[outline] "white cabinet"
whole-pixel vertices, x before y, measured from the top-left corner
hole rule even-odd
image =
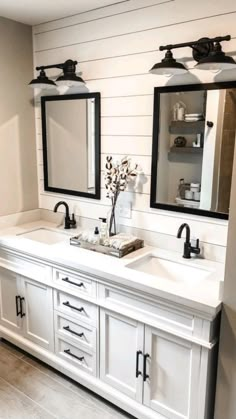
[[[219,321],[199,312],[137,291],[128,287],[124,288],[118,284],[111,285],[104,280],[94,278],[66,267],[44,265],[40,260],[29,260],[13,255],[3,258],[0,251],[0,309],[0,335],[46,362],[120,407],[139,419],[212,419],[211,403],[214,399],[214,373]]]
[[[24,298],[23,307],[25,316],[24,320],[23,329],[24,336],[39,345],[49,350],[53,350],[53,343],[54,339],[53,334],[53,308],[52,303],[53,299],[52,294],[52,289],[43,284],[31,280],[27,278],[22,277],[22,289]]]
[[[5,327],[19,334],[46,349],[53,350],[54,343],[53,328],[53,304],[52,289],[43,284],[36,282],[12,272],[1,268],[0,271],[0,324]]]
[[[10,271],[1,268],[0,271],[0,323],[7,328],[17,333],[20,333],[22,326],[22,319],[19,314],[21,302],[19,292],[20,294],[20,279],[18,275]]]
[[[198,377],[200,367],[201,355],[201,347],[193,343],[162,332],[146,325],[145,328],[144,373],[143,379],[144,383],[144,404],[154,410],[166,417],[172,419],[178,419],[189,418],[193,419],[198,418],[197,407],[199,383]]]
[[[136,374],[136,367],[138,371],[141,366],[141,351],[143,347],[144,333],[144,328],[143,324],[115,313],[102,309],[100,311],[100,379],[135,400],[141,402],[142,400],[142,378],[140,373]]]
[[[203,382],[207,383],[207,369],[205,369],[202,356],[203,350],[199,344],[193,342],[189,339],[184,339],[177,336],[144,324],[106,309],[100,309],[100,379],[119,391],[159,414],[157,417],[173,419],[209,419],[206,413],[198,413],[205,410],[205,396],[201,391],[201,381],[199,377],[203,378]]]

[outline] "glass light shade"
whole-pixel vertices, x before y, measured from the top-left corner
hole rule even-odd
[[[41,89],[48,90],[56,87],[56,85],[55,84],[51,85],[53,84],[39,83],[40,82],[34,83],[31,82],[27,85],[30,87],[34,89]]]
[[[84,80],[80,77],[79,77],[74,74],[75,75],[63,75],[57,78],[56,81],[56,85],[61,86],[73,87],[84,86],[85,84]]]
[[[236,69],[236,63],[218,62],[209,62],[204,63],[199,62],[196,66],[195,64],[195,68],[201,70],[207,70],[215,72],[226,70]]]
[[[163,75],[167,77],[170,77],[176,75],[180,75],[185,74],[189,71],[183,66],[183,68],[171,67],[166,66],[160,67],[156,63],[149,71],[149,73],[159,75]]]

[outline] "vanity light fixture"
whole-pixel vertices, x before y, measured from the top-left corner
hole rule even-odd
[[[167,49],[167,51],[164,58],[160,63],[156,63],[150,70],[150,73],[160,75],[164,75],[168,77],[172,76],[173,75],[179,75],[187,73],[187,68],[181,63],[176,61],[173,57],[173,55],[170,49]]]
[[[195,68],[203,70],[209,70],[215,72],[221,71],[223,70],[236,69],[236,63],[234,59],[230,56],[224,55],[226,54],[222,51],[222,47],[220,43],[221,42],[215,42],[213,49],[209,54],[207,57],[200,59],[198,63],[195,66]]]
[[[158,50],[162,51],[166,50],[165,58],[161,62],[157,63],[148,71],[153,74],[162,75],[169,77],[175,75],[180,75],[185,73],[189,70],[184,65],[173,58],[172,50],[174,49],[188,47],[192,48],[193,52],[193,59],[198,62],[195,66],[196,69],[207,70],[215,72],[231,69],[236,69],[236,62],[232,57],[228,56],[222,51],[221,42],[231,40],[231,35],[221,36],[213,38],[202,38],[197,41],[176,44],[172,44],[164,46],[160,46]]]
[[[33,88],[48,89],[56,87],[56,84],[46,76],[44,69],[43,70],[41,67],[39,76],[35,79],[32,80],[29,84],[29,86]],[[38,66],[37,68],[36,66],[36,70],[39,70]]]
[[[79,63],[70,59],[60,64],[55,64],[44,66],[39,66],[35,69],[40,72],[39,76],[35,79],[32,80],[29,84],[30,87],[34,88],[47,89],[54,88],[58,86],[62,86],[73,87],[81,86],[85,84],[84,80],[80,77],[76,75],[76,65]],[[57,68],[63,70],[63,74],[58,77],[55,82],[47,77],[45,71],[46,69],[50,69],[52,68]]]

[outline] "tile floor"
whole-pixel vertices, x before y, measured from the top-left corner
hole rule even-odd
[[[130,417],[95,395],[66,377],[10,344],[0,339],[0,419],[48,419],[52,418],[65,419],[128,419]]]

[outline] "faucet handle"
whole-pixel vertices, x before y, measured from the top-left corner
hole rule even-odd
[[[199,239],[192,239],[191,242],[191,252],[197,255],[199,255],[201,251],[199,244]]]
[[[74,213],[72,213],[72,217],[70,223],[73,228],[77,227],[76,226],[76,222]]]

